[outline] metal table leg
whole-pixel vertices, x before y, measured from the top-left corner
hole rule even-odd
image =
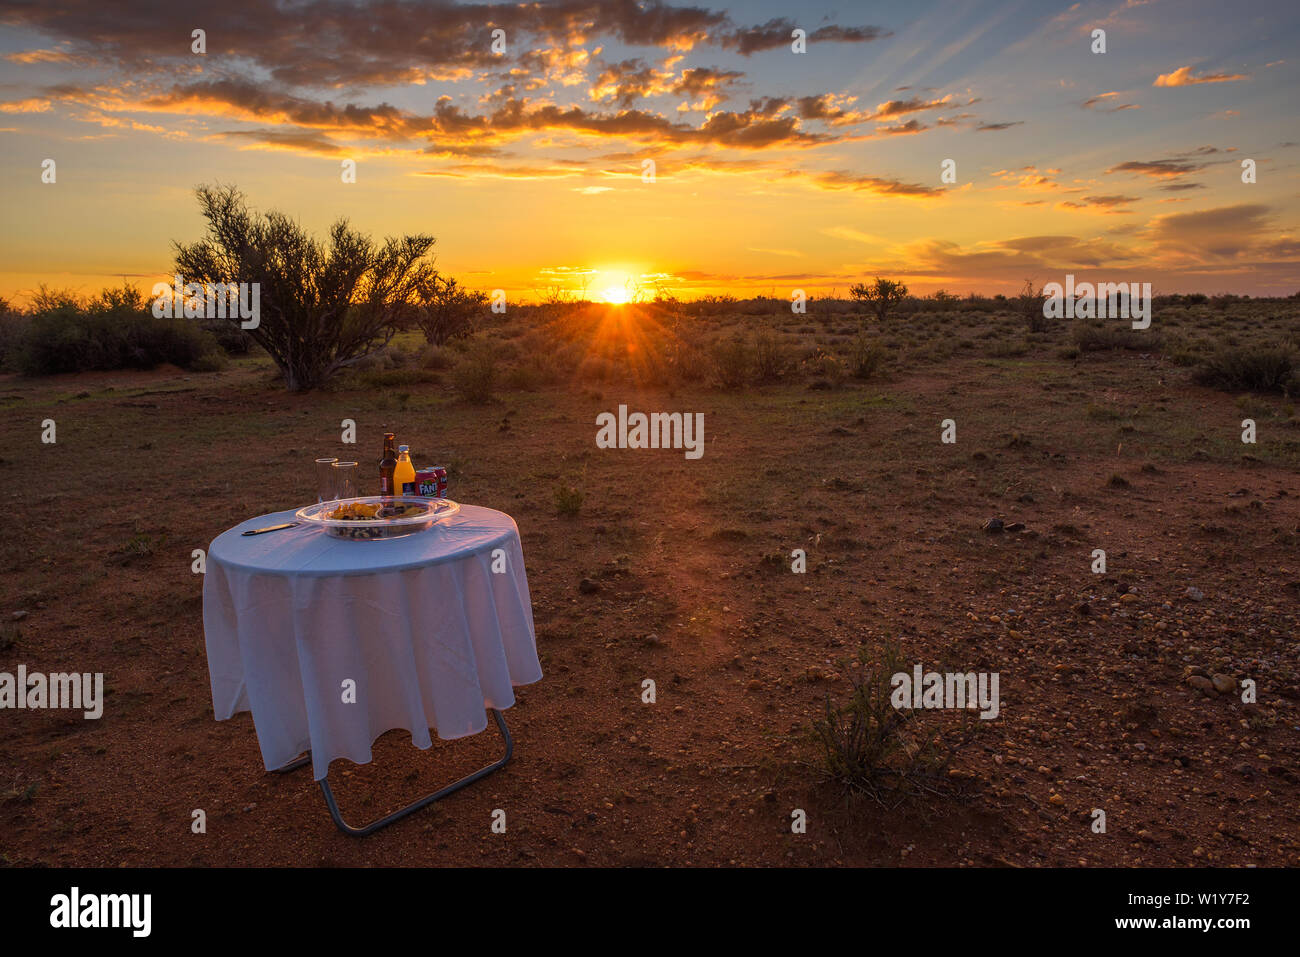
[[[386,816],[360,827],[351,826],[342,817],[327,777],[319,782],[328,808],[335,823],[342,832],[359,837],[368,835],[472,783],[505,766],[512,755],[513,742],[501,712],[495,709],[489,709],[505,742],[505,753],[499,760],[476,771],[447,786],[408,805]],[[278,769],[276,773],[287,772],[308,764],[311,759],[310,752]]]

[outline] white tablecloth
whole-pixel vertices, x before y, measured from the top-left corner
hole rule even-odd
[[[203,596],[204,627],[215,715],[219,721],[250,709],[267,770],[279,768],[310,748],[316,780],[323,778],[335,757],[366,764],[375,739],[390,729],[407,729],[418,748],[431,747],[430,727],[444,740],[475,734],[487,726],[486,708],[506,709],[514,703],[513,687],[541,679],[530,601],[518,529],[508,514],[467,505],[429,530],[392,540],[346,542],[307,525],[243,538],[241,531],[295,520],[292,511],[257,516],[219,535],[208,550]],[[505,573],[493,573],[495,549],[504,550]],[[354,681],[356,703],[345,703],[344,683]]]

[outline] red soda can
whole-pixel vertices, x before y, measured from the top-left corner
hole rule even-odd
[[[416,495],[424,497],[430,497],[445,498],[447,494],[447,471],[445,467],[432,466],[419,469],[416,473],[415,480]]]

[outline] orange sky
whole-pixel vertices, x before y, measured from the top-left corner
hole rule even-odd
[[[849,284],[879,274],[905,279],[915,292],[1015,292],[1026,278],[1150,281],[1158,292],[1205,290],[1287,295],[1300,290],[1293,57],[1300,21],[1292,3],[1245,5],[1139,0],[1066,6],[892,2],[835,13],[830,6],[757,2],[714,7],[656,2],[628,5],[572,0],[522,7],[469,4],[272,4],[250,1],[108,11],[86,0],[36,7],[0,0],[0,116],[4,193],[0,294],[22,302],[40,282],[88,293],[126,278],[146,287],[169,273],[172,240],[194,241],[203,231],[192,192],[197,183],[237,183],[257,208],[280,208],[319,233],[341,215],[375,235],[423,231],[437,236],[438,266],[474,288],[506,290],[512,300],[539,298],[554,288],[588,296],[704,293],[846,295]],[[204,53],[192,52],[192,30],[207,23]],[[1094,30],[1106,30],[1106,53],[1092,52]],[[43,161],[55,160],[56,182],[41,182]],[[1257,182],[1242,182],[1242,160],[1253,160]],[[943,182],[944,160],[952,160],[956,182]],[[356,162],[356,182],[343,179],[345,161]],[[794,30],[804,31],[804,52],[792,50]]]

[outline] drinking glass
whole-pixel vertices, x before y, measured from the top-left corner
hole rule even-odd
[[[339,497],[335,493],[335,475],[332,465],[338,461],[337,457],[323,457],[315,460],[316,469],[317,501],[322,502],[335,500]]]
[[[331,466],[335,478],[334,487],[335,500],[340,500],[358,497],[357,483],[358,479],[358,463],[354,461],[336,461]]]

